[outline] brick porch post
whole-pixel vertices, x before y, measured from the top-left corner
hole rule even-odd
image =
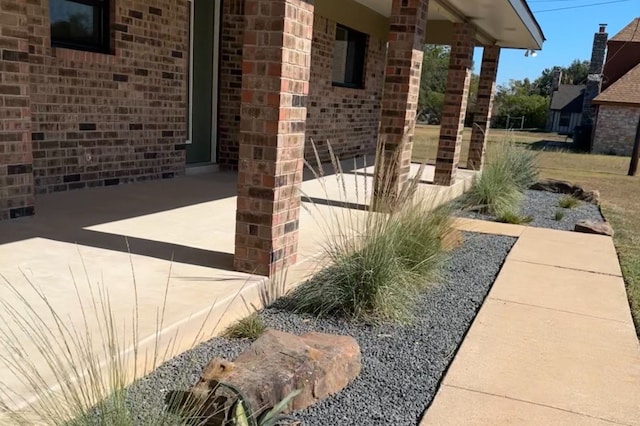
[[[423,54],[423,48],[429,0],[393,0],[390,22],[390,30],[381,114],[378,154],[382,154],[382,158],[377,158],[375,185],[376,202],[389,197],[393,198],[408,179],[411,162],[412,145],[415,127]]]
[[[434,183],[446,186],[453,184],[458,165],[468,98],[474,43],[474,31],[470,25],[463,23],[454,23],[454,39],[451,49],[446,91],[441,122],[441,127],[435,173]]]
[[[27,20],[27,0],[2,0],[0,7],[0,37],[2,41],[0,49],[0,189],[0,220],[34,215],[31,127],[30,97],[29,39]]]
[[[307,0],[246,0],[245,7],[246,24],[244,38],[237,209],[234,265],[236,270],[263,275],[270,275],[285,266],[295,263],[298,239],[299,210],[301,202],[298,187],[302,180],[303,157],[312,32],[313,28],[313,3]]]
[[[490,122],[495,92],[496,81],[500,52],[500,47],[495,46],[485,46],[483,51],[482,63],[473,124],[467,167],[473,170],[481,170],[484,162],[485,145],[490,129]]]

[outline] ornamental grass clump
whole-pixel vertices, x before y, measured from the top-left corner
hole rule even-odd
[[[223,334],[224,337],[236,339],[256,339],[265,331],[266,327],[258,314],[254,312],[250,315],[239,320],[227,328]]]
[[[325,241],[320,270],[310,279],[291,294],[286,303],[290,309],[319,316],[336,316],[373,322],[388,320],[404,321],[410,319],[416,294],[432,283],[445,256],[442,240],[452,227],[448,208],[435,208],[436,199],[422,194],[418,184],[425,167],[420,167],[416,176],[400,187],[390,180],[391,173],[380,173],[370,180],[370,175],[360,171],[354,163],[354,173],[345,173],[338,159],[329,146],[334,172],[332,176],[324,176],[318,159],[318,168],[307,165],[322,184],[327,200],[332,192],[325,184],[336,178],[342,201],[329,208],[317,202],[311,203],[309,210],[316,221],[322,225]],[[394,166],[394,158],[386,160],[380,150],[377,156],[376,170],[388,170],[385,166]],[[348,201],[367,204],[358,209],[341,207]],[[369,190],[376,178],[379,183],[373,191]],[[375,205],[372,196],[374,192],[379,193]],[[349,192],[348,187],[353,188],[354,194]],[[350,178],[355,183],[349,186]],[[303,200],[312,198],[303,196]]]
[[[558,206],[561,208],[568,209],[572,209],[578,206],[580,202],[578,199],[572,196],[566,196],[561,198],[558,202]]]
[[[480,211],[499,217],[519,210],[519,206],[525,191],[538,180],[537,156],[535,152],[521,147],[512,142],[505,142],[489,147],[487,155],[487,162],[481,174],[477,176],[470,190],[464,197],[464,209]]]
[[[504,214],[496,218],[497,222],[513,224],[526,224],[530,223],[535,219],[531,216],[526,216],[511,212],[505,212]]]

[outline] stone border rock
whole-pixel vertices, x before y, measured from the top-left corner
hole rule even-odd
[[[531,190],[536,190],[570,195],[580,200],[591,203],[600,206],[600,194],[598,190],[587,190],[578,185],[566,181],[551,179],[545,179],[539,181],[530,187]]]

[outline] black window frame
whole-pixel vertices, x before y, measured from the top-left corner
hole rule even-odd
[[[337,24],[336,33],[334,40],[334,46],[337,41],[338,29],[346,30],[347,34],[347,54],[344,81],[333,81],[333,66],[332,69],[332,86],[359,89],[365,89],[365,75],[367,52],[369,37],[366,33],[363,33],[341,24]]]
[[[111,53],[111,24],[110,20],[111,2],[114,0],[64,0],[69,2],[81,4],[93,7],[93,14],[94,24],[99,26],[97,33],[100,39],[98,43],[91,43],[79,41],[77,42],[66,40],[55,39],[53,35],[52,26],[53,23],[50,23],[50,28],[51,46],[77,50],[101,53]],[[48,0],[51,2],[55,0]]]
[[[561,127],[569,127],[571,123],[572,114],[569,112],[561,112],[559,117],[558,126]]]

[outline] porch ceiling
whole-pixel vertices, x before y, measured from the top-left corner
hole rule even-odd
[[[487,45],[496,43],[500,47],[540,50],[545,39],[540,27],[530,10],[525,0],[430,0],[426,37],[428,43],[443,44],[449,44],[452,37],[452,23],[459,22],[467,22],[474,26],[477,32],[476,37],[479,43]],[[386,18],[390,17],[392,0],[354,0]]]

